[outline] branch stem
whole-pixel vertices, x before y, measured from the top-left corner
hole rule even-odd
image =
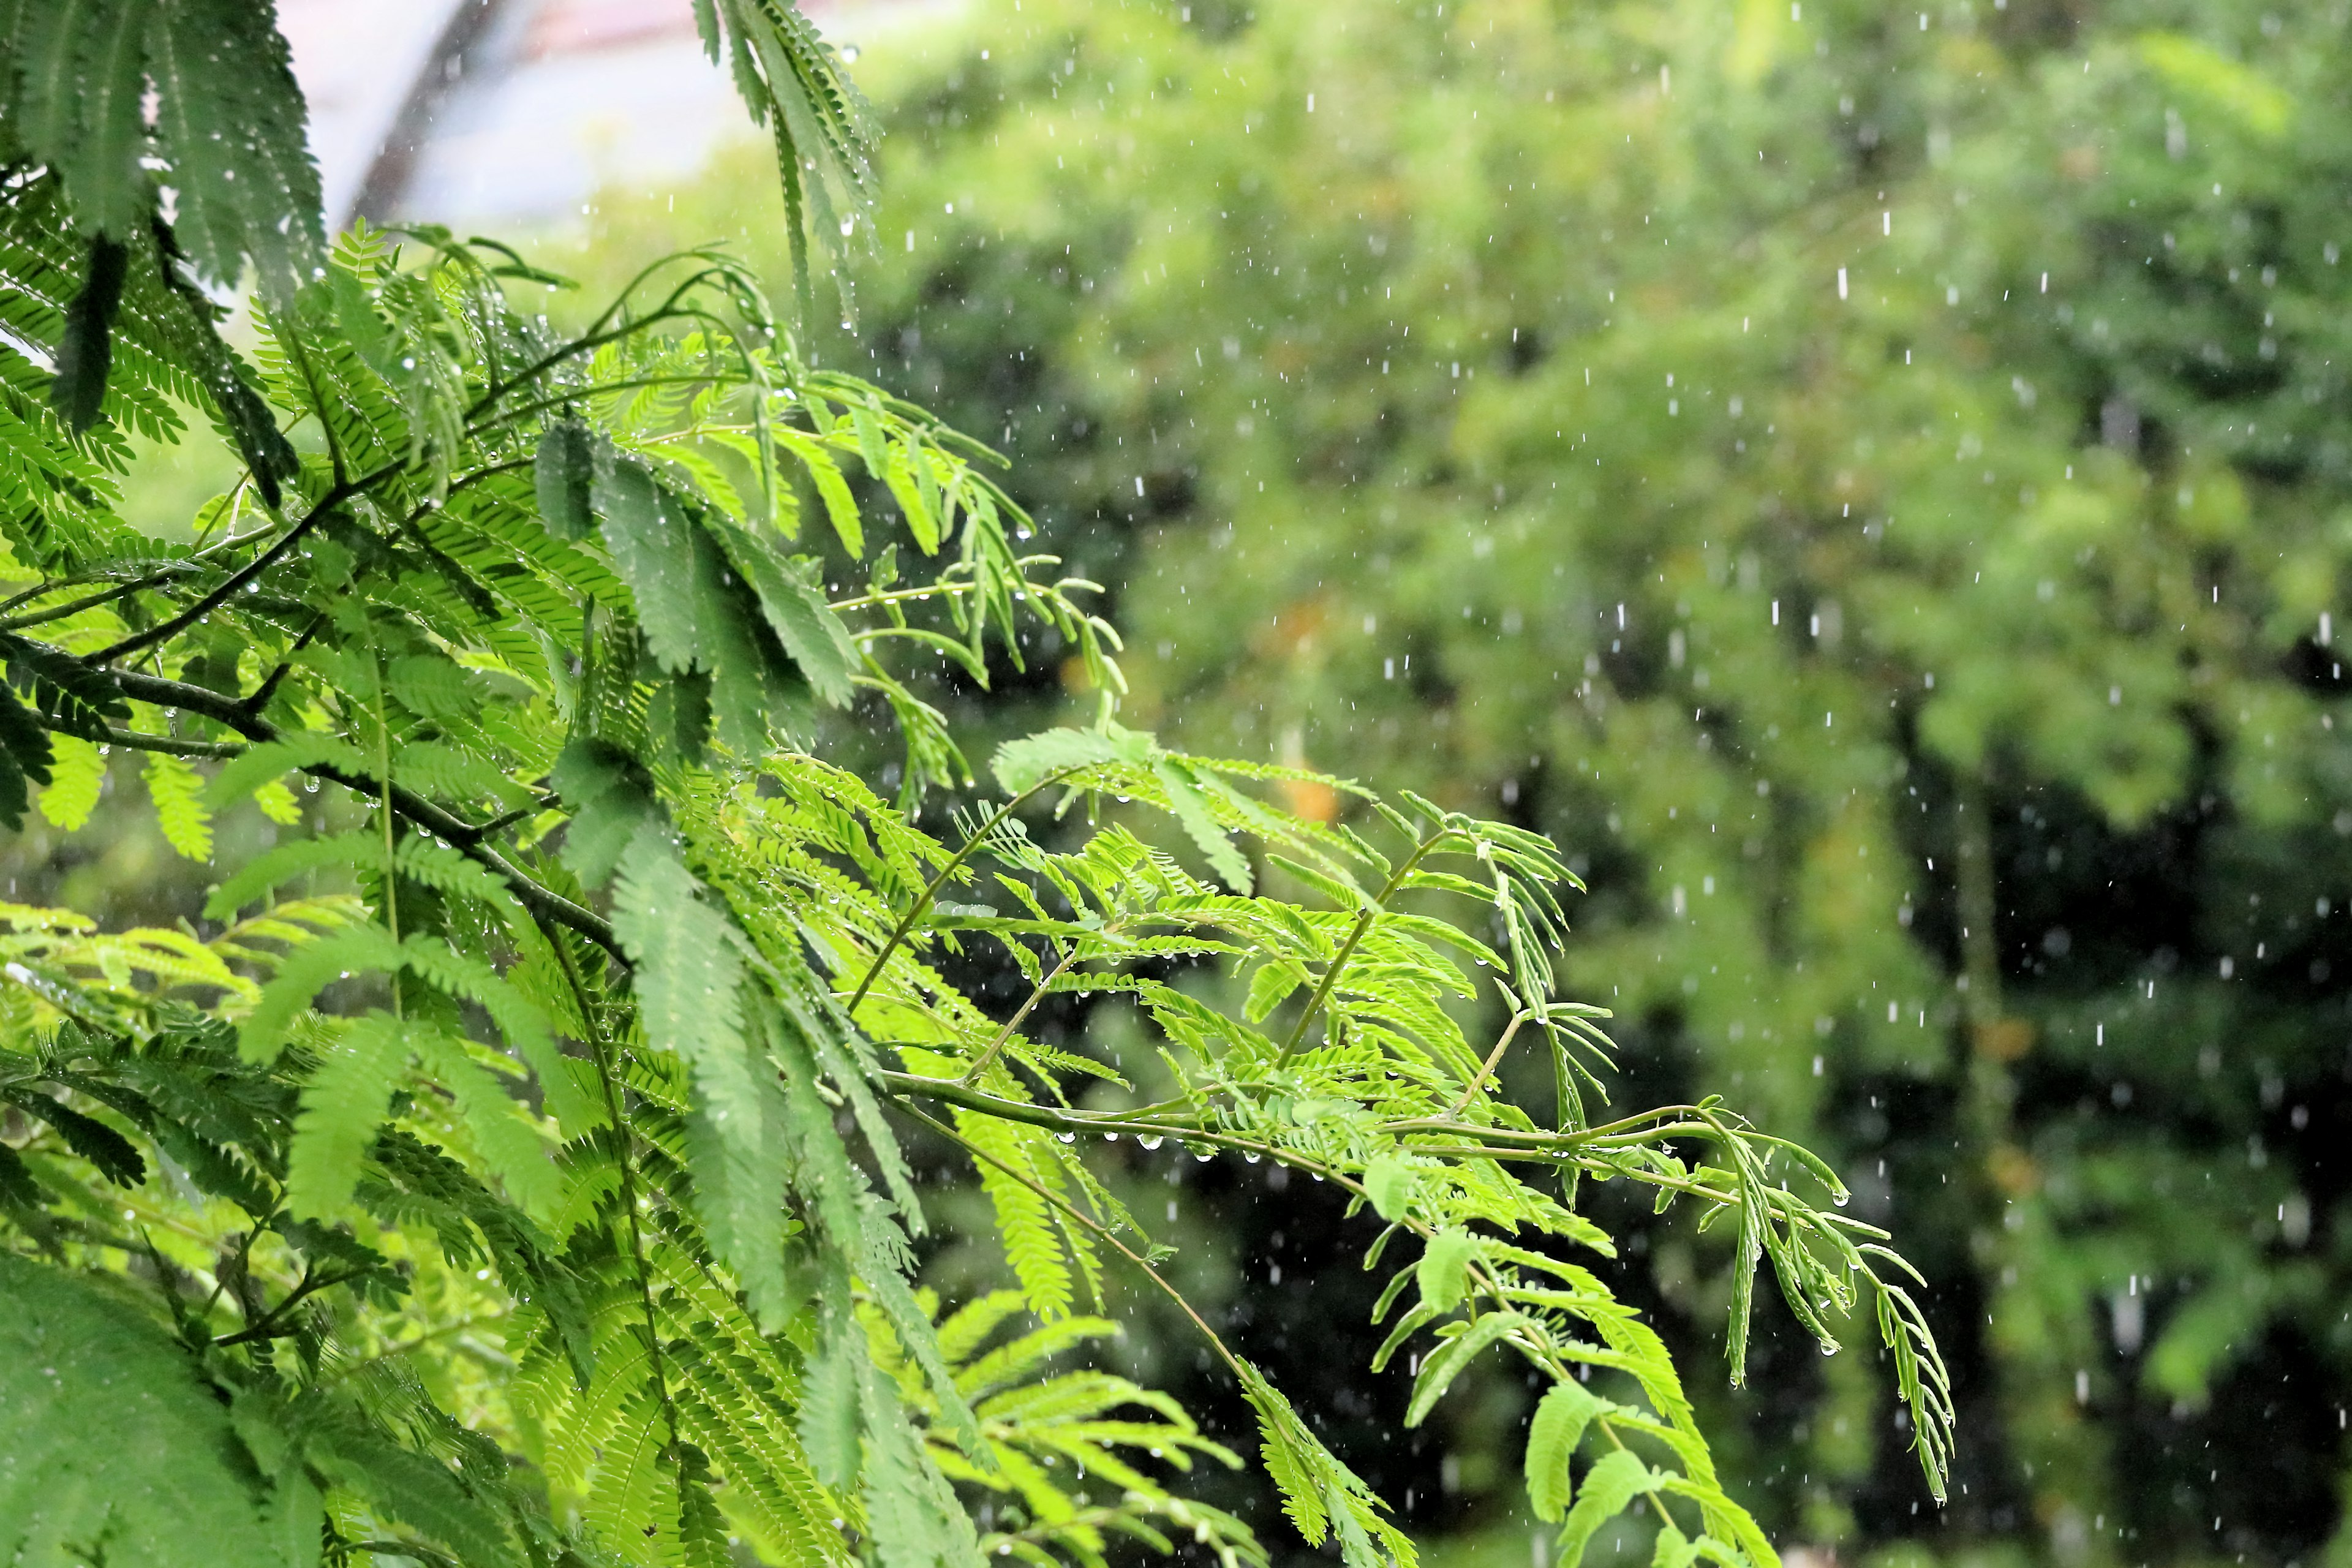
[[[358,479],[344,479],[337,483],[297,522],[247,564],[180,614],[143,632],[133,634],[84,658],[91,666],[102,666],[167,640],[210,615],[279,560],[332,510],[345,500],[400,470],[398,465],[387,465]]]
[[[1069,950],[1045,975],[1016,1011],[1000,1029],[989,1046],[966,1071],[959,1081],[967,1085],[975,1083],[998,1057],[1017,1028],[1049,991],[1053,984],[1079,959],[1078,942],[1073,941]]]
[[[889,960],[912,931],[944,885],[987,838],[990,834],[1023,805],[1055,784],[1082,770],[1084,763],[1053,773],[1002,805],[939,870],[897,923],[845,1006],[845,1013],[853,1016]]]
[[[617,1053],[606,1031],[599,1027],[593,1004],[576,960],[560,934],[543,930],[541,933],[555,951],[573,996],[595,1065],[600,1089],[616,1143],[621,1205],[624,1211],[631,1267],[635,1279],[646,1332],[649,1368],[665,1416],[673,1464],[679,1459],[679,1436],[677,1414],[671,1393],[639,1215],[640,1191],[632,1144],[634,1135],[619,1100]]]
[[[1186,1299],[1149,1260],[1132,1249],[1110,1228],[1070,1202],[1066,1195],[1051,1191],[1029,1174],[1017,1170],[969,1141],[949,1125],[916,1108],[903,1107],[908,1114],[1033,1193],[1118,1252],[1161,1290],[1192,1323],[1218,1356],[1237,1377],[1247,1377],[1244,1364]]]
[[[1453,1109],[1453,1114],[1458,1117],[1467,1109],[1481,1089],[1493,1074],[1516,1035],[1531,1015],[1523,1010],[1515,1014],[1500,1038],[1472,1079],[1465,1087],[1461,1097]]]
[[[532,913],[574,931],[625,962],[626,956],[606,921],[537,881],[488,845],[490,826],[474,825],[395,783],[388,794],[394,810],[417,826],[445,841],[505,881],[517,897]],[[200,687],[134,671],[113,671],[127,696],[156,706],[178,709],[221,724],[260,744],[280,738],[280,731],[234,700]],[[232,757],[244,750],[214,742],[182,742],[122,731],[109,737],[134,749],[169,751],[175,754],[217,758]],[[382,781],[327,764],[312,764],[295,770],[368,796],[380,791]],[[205,751],[189,750],[194,746],[219,747]]]
[[[1322,1010],[1339,977],[1376,918],[1407,876],[1432,849],[1450,835],[1443,828],[1417,843],[1413,852],[1399,866],[1373,899],[1360,910],[1346,941],[1332,960],[1273,1065],[1278,1068],[1286,1064],[1297,1051],[1313,1019]]]

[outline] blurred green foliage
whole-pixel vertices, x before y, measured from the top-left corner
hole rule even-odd
[[[1570,988],[1615,1007],[1630,1074],[1665,1091],[1729,1091],[1872,1180],[1856,1201],[1929,1249],[1938,1324],[1965,1381],[1960,1492],[1939,1518],[1906,1473],[1898,1425],[1858,1362],[1805,1359],[1793,1334],[1756,1393],[1717,1399],[1780,1538],[1845,1553],[2018,1552],[2061,1563],[2352,1561],[2343,1518],[2352,1368],[2352,741],[2341,731],[2352,533],[2352,48],[2341,4],[1707,0],[1112,4],[1020,0],[872,51],[862,71],[891,121],[880,251],[838,353],[1005,446],[1048,542],[1112,587],[1133,646],[1134,716],[1188,744],[1409,783],[1452,805],[1505,810],[1558,837],[1589,878]],[[1434,1448],[1366,1472],[1461,1524],[1498,1524],[1515,1391],[1457,1396],[1441,1483]],[[1637,1265],[1685,1345],[1719,1338],[1727,1258],[1719,1243],[1660,1227]],[[1237,1287],[1260,1335],[1353,1365],[1337,1278],[1299,1291]],[[617,215],[609,246],[761,229],[725,175],[670,215]],[[1234,1211],[1255,1233],[1287,1224],[1311,1273],[1352,1240],[1298,1220],[1296,1196]],[[1061,700],[1050,667],[991,696],[1009,727]]]

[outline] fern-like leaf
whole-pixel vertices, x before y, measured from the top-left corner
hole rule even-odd
[[[37,1563],[89,1561],[99,1542],[107,1559],[171,1568],[203,1568],[225,1561],[288,1566],[301,1564],[304,1531],[314,1558],[318,1535],[314,1493],[309,1515],[272,1520],[272,1489],[257,1482],[253,1458],[235,1429],[228,1408],[167,1331],[92,1281],[20,1258],[0,1255],[0,1400],[10,1417],[0,1428],[0,1546],[12,1561]]]

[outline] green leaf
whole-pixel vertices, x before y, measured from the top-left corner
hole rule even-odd
[[[778,1322],[788,1303],[783,1258],[785,1115],[773,1068],[747,1025],[745,972],[727,915],[702,900],[700,885],[679,860],[662,826],[643,827],[621,858],[614,897],[614,929],[633,963],[639,1026],[649,1043],[686,1062],[693,1077],[697,1204],[719,1258],[738,1273],[763,1321]]]
[[[266,819],[281,826],[292,827],[300,826],[304,816],[303,809],[282,777],[267,782],[252,793],[257,808]]]
[[[600,458],[609,467],[610,443],[582,421],[566,417],[549,426],[541,437],[534,459],[535,492],[540,513],[551,531],[570,542],[584,538],[596,529],[592,506]]]
[[[836,1306],[822,1313],[819,1346],[803,1379],[797,1432],[819,1479],[832,1488],[845,1489],[855,1484],[860,1463],[860,1389],[865,1374],[866,1353],[864,1332],[846,1306]]]
[[[386,663],[387,684],[394,698],[418,717],[437,721],[464,721],[477,716],[482,705],[477,680],[453,660],[438,653],[401,656]]]
[[[776,429],[777,441],[799,458],[816,486],[830,521],[846,552],[855,559],[864,558],[862,522],[854,497],[831,453],[821,444],[786,427]]]
[[[551,784],[572,811],[562,850],[562,861],[585,885],[599,886],[611,875],[625,849],[646,826],[663,819],[650,777],[636,758],[610,742],[575,737],[560,753],[550,774]]]
[[[479,956],[457,951],[441,937],[422,933],[407,937],[398,951],[404,970],[452,998],[475,1004],[487,1013],[509,1045],[538,1074],[548,1109],[564,1128],[575,1130],[596,1124],[600,1119],[579,1089],[555,1046],[543,1013]],[[405,846],[398,859],[405,874],[428,872],[430,857],[455,855],[437,847],[421,853]]]
[[[365,1152],[387,1116],[390,1100],[414,1053],[415,1038],[410,1026],[386,1011],[374,1011],[352,1022],[320,1052],[320,1063],[303,1086],[288,1160],[287,1199],[290,1210],[299,1217],[333,1218],[345,1207],[360,1177]]]
[[[595,485],[604,536],[635,599],[646,646],[660,667],[677,677],[698,670],[710,675],[707,699],[720,738],[741,755],[756,755],[765,747],[771,719],[800,720],[805,684],[795,667],[769,659],[759,640],[759,609],[712,531],[718,524],[696,517],[688,501],[662,486],[637,462],[622,461]],[[698,721],[670,726],[680,753],[691,760],[699,748]],[[671,693],[672,719],[687,711]]]
[[[1628,1449],[1614,1449],[1595,1463],[1588,1472],[1559,1533],[1556,1561],[1559,1568],[1577,1568],[1592,1535],[1610,1520],[1619,1514],[1635,1497],[1656,1491],[1664,1479]]]
[[[694,526],[682,502],[636,461],[617,462],[609,476],[598,474],[594,489],[604,534],[620,574],[631,590],[648,647],[666,668],[680,672],[694,667],[702,650],[694,565]]]
[[[228,919],[247,904],[294,878],[324,868],[383,871],[383,847],[381,830],[370,828],[320,838],[299,839],[278,846],[249,860],[211,891],[204,910],[207,919]]]
[[[200,1375],[195,1363],[155,1323],[121,1300],[58,1267],[0,1255],[0,1558],[38,1568],[89,1563],[89,1543],[104,1541],[106,1562],[146,1568],[208,1568],[229,1562],[292,1567],[317,1562],[319,1532],[315,1508],[293,1528],[271,1529],[272,1497],[233,1430],[227,1409]]]
[[[157,133],[170,172],[163,177],[179,195],[178,237],[206,279],[224,287],[237,284],[248,260],[263,297],[281,307],[290,304],[296,290],[317,276],[325,260],[319,173],[308,151],[305,107],[269,0],[173,0],[157,10],[149,36],[148,70],[158,95]]]
[[[825,598],[818,562],[782,560],[756,537],[745,535],[730,540],[730,557],[754,586],[767,625],[797,665],[817,698],[834,708],[845,705],[853,693],[852,678],[862,659],[854,637]]]
[[[1254,879],[1247,861],[1211,814],[1205,795],[1184,764],[1164,756],[1154,763],[1154,773],[1166,793],[1172,814],[1227,887],[1246,897],[1254,889]]]
[[[1074,1299],[1074,1278],[1066,1258],[1063,1234],[1055,1226],[1046,1200],[1031,1186],[984,1160],[976,1163],[981,1184],[992,1205],[1000,1244],[1021,1285],[1023,1300],[1039,1319],[1049,1323],[1068,1317]],[[954,1117],[960,1133],[976,1148],[1025,1174],[1051,1192],[1061,1185],[1034,1157],[1044,1132],[994,1118],[961,1110]]]
[[[92,667],[70,656],[20,637],[0,634],[0,658],[6,660],[8,682],[65,731],[92,741],[105,741],[108,723],[128,721],[131,710],[113,672]]]
[[[1387,1337],[1370,1359],[1370,1368],[1375,1374],[1384,1370],[1394,1355],[1414,1333],[1436,1319],[1438,1312],[1425,1301],[1416,1303],[1402,1314]]]
[[[835,52],[793,5],[780,0],[695,0],[698,30],[714,63],[726,56],[740,92],[756,122],[771,128],[784,191],[796,292],[804,311],[814,310],[807,261],[811,235],[824,246],[848,236],[870,205],[873,182],[871,114]],[[842,270],[844,312],[848,310],[846,268]],[[837,202],[850,208],[846,220],[835,217]]]
[[[1418,1426],[1454,1379],[1478,1354],[1526,1320],[1518,1313],[1506,1310],[1488,1311],[1475,1318],[1463,1332],[1447,1340],[1423,1361],[1403,1424],[1408,1427]]]
[[[107,760],[96,745],[75,737],[55,736],[50,740],[53,751],[52,779],[37,798],[42,816],[62,831],[76,832],[87,824],[99,798],[107,773]]]
[[[845,408],[853,429],[860,457],[870,477],[877,480],[883,478],[887,460],[887,451],[880,418],[874,401],[850,402]]]
[[[30,1088],[16,1087],[0,1091],[0,1096],[24,1113],[51,1125],[75,1154],[93,1164],[108,1181],[121,1186],[135,1186],[146,1178],[146,1163],[135,1145],[112,1127]]]
[[[4,687],[0,687],[0,826],[13,832],[22,829],[24,814],[30,803],[28,784],[51,783],[52,749],[48,732],[37,717]]]
[[[200,864],[211,860],[213,848],[211,817],[203,802],[205,781],[186,759],[163,752],[149,752],[144,759],[143,773],[165,839],[175,852]]]
[[[1382,1156],[1372,1161],[1366,1169],[1364,1180],[1365,1190],[1376,1212],[1383,1220],[1394,1223],[1404,1218],[1409,1210],[1414,1184],[1414,1169],[1406,1160],[1393,1156]]]
[[[499,1079],[472,1057],[463,1037],[443,1031],[414,1031],[411,1037],[429,1078],[451,1095],[487,1167],[499,1179],[518,1207],[536,1219],[551,1218],[563,1194],[563,1178],[551,1158],[552,1151],[527,1110]]]
[[[991,764],[1000,784],[1010,795],[1030,792],[1055,776],[1113,763],[1148,765],[1152,752],[1150,736],[1115,727],[1106,730],[1054,729],[1003,743]]]
[[[149,149],[142,99],[147,88],[145,46],[158,0],[50,0],[23,7],[11,45],[13,72],[20,74],[11,127],[28,151],[62,174],[82,231],[121,241],[137,231],[154,198],[151,178],[139,162]]]
[[[85,280],[68,312],[57,358],[57,374],[51,393],[52,403],[69,429],[78,435],[88,431],[100,418],[111,364],[111,332],[128,268],[128,250],[122,244],[101,234],[91,238]]]
[[[864,1489],[868,1524],[882,1568],[960,1568],[979,1559],[972,1523],[933,1463],[929,1463],[905,1412],[878,1370],[868,1370],[864,1385],[867,1474]]]
[[[622,858],[614,891],[614,930],[634,963],[639,1024],[650,1042],[694,1062],[714,1037],[740,1047],[744,1024],[739,992],[745,977],[728,918],[701,900],[701,886],[680,862],[666,833],[650,826],[635,836]],[[751,1109],[753,1074],[729,1051],[709,1051],[708,1063],[697,1062],[698,1077],[709,1073],[704,1090],[727,1109]]]
[[[247,1063],[262,1063],[273,1059],[289,1032],[321,988],[350,973],[394,970],[402,966],[406,956],[385,931],[372,925],[353,925],[299,948],[286,960],[238,1027],[238,1054]]]
[[[0,1204],[28,1211],[38,1211],[49,1196],[34,1179],[16,1149],[0,1143]]]
[[[354,1403],[329,1396],[308,1398],[295,1413],[305,1458],[334,1483],[362,1499],[376,1515],[408,1526],[470,1568],[524,1568],[498,1510],[475,1495],[466,1478],[441,1458],[400,1443]]]
[[[204,802],[215,810],[225,809],[253,793],[268,781],[298,769],[332,767],[352,776],[365,777],[375,772],[375,760],[345,739],[299,731],[250,747],[231,760],[214,775],[204,795]]]
[[[1555,1384],[1540,1402],[1531,1421],[1524,1465],[1530,1504],[1539,1521],[1558,1522],[1574,1496],[1570,1463],[1590,1421],[1602,1407],[1602,1403],[1580,1384],[1571,1379]]]
[[[1469,1267],[1477,1255],[1476,1238],[1466,1231],[1447,1228],[1432,1237],[1416,1267],[1416,1279],[1422,1300],[1441,1314],[1460,1306],[1469,1288]]]

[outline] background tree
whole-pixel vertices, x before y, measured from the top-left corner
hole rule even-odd
[[[1830,1142],[1860,1174],[1859,1211],[1918,1227],[1973,1433],[1950,1513],[1916,1510],[1891,1416],[1854,1359],[1776,1356],[1760,1402],[1705,1396],[1775,1529],[1846,1550],[2021,1542],[2062,1563],[2341,1555],[2347,1374],[2344,936],[2352,818],[2340,717],[2346,529],[2344,18],[2328,5],[1024,5],[986,9],[967,37],[871,57],[894,147],[859,337],[879,373],[1004,442],[1045,541],[1111,586],[1135,648],[1130,710],[1203,748],[1390,778],[1550,833],[1592,885],[1566,973],[1619,1010],[1627,1079],[1643,1092],[1732,1092]],[[1285,1240],[1293,1285],[1239,1305],[1290,1339],[1297,1369],[1346,1363],[1351,1287],[1284,1193],[1232,1210],[1246,1249]],[[1366,1471],[1457,1524],[1503,1518],[1511,1388],[1490,1384],[1444,1436],[1454,1496],[1436,1499],[1431,1453],[1398,1448]],[[1641,1232],[1656,1300],[1693,1343],[1727,1290],[1727,1252],[1673,1223]],[[994,710],[1009,726],[1066,700],[1044,668]]]

